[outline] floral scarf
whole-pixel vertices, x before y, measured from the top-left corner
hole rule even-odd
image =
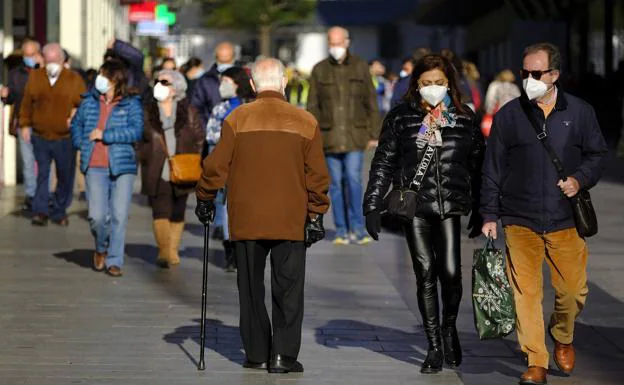
[[[443,101],[435,108],[429,111],[429,112],[423,119],[423,121],[417,136],[417,144],[419,148],[424,148],[428,145],[435,147],[440,147],[443,145],[441,132],[443,127],[455,127],[457,117],[455,113],[449,112],[447,106],[452,104],[452,102],[448,94]]]

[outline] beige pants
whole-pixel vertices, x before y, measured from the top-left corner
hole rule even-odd
[[[542,266],[545,259],[548,264],[551,272],[551,283],[555,291],[555,307],[550,319],[549,326],[553,337],[561,343],[568,344],[573,342],[574,323],[584,306],[588,292],[586,267],[588,254],[586,242],[578,236],[576,229],[568,229],[547,234],[540,234],[521,226],[506,226],[505,231],[508,253],[508,262],[507,266],[510,282],[513,289],[517,316],[517,330],[520,347],[528,356],[529,366],[548,368],[549,356],[545,342],[545,332],[543,316],[543,285]]]

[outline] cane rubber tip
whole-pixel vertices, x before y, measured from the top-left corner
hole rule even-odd
[[[200,362],[198,366],[198,370],[201,371],[205,370],[205,364],[204,362]]]

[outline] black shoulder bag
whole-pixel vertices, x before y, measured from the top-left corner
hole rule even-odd
[[[425,175],[430,165],[432,159],[435,153],[435,148],[427,144],[425,152],[416,170],[416,173],[411,183],[406,187],[402,187],[398,189],[393,189],[384,199],[384,205],[385,209],[382,214],[394,220],[401,222],[412,222],[415,216],[418,203],[418,193]]]
[[[590,237],[598,233],[598,228],[597,217],[591,199],[589,191],[585,189],[581,189],[575,196],[569,199],[572,209],[576,228],[580,237]],[[559,178],[565,182],[567,178],[564,167],[561,161],[547,139],[548,135],[546,131],[546,125],[540,128],[539,124],[534,116],[530,106],[525,103],[521,102],[522,107],[537,135],[537,139],[541,142],[549,156],[557,171]]]

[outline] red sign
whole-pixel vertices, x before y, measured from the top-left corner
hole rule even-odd
[[[151,21],[155,20],[155,11],[157,3],[156,1],[147,1],[140,4],[131,4],[129,10],[129,21],[135,23],[142,21]]]

